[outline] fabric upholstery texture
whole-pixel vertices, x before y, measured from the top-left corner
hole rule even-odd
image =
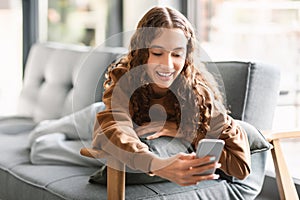
[[[268,130],[272,128],[272,123],[276,105],[279,92],[273,92],[278,91],[280,79],[280,71],[273,66],[260,63],[242,62],[235,61],[233,62],[227,62],[207,63],[208,70],[215,65],[217,66],[225,88],[227,105],[231,112],[231,116],[235,119],[238,119],[249,123],[260,130]]]
[[[245,131],[246,131],[248,138],[249,145],[251,154],[257,153],[263,151],[270,150],[268,149],[272,148],[272,145],[266,141],[265,137],[260,133],[260,131],[250,124],[243,121],[237,120],[237,121],[241,127],[242,126]]]
[[[1,136],[0,145],[1,150],[7,149],[0,158],[0,186],[0,194],[2,199],[46,199],[106,199],[106,187],[95,184],[89,184],[88,181],[90,175],[98,169],[94,167],[84,167],[68,165],[32,165],[29,161],[28,151],[26,144],[13,146],[10,144],[21,144],[28,135],[26,134],[21,134],[17,135],[11,135]],[[203,199],[211,199],[211,197],[218,199],[251,199],[260,189],[261,182],[263,181],[262,177],[264,173],[263,169],[266,151],[261,153],[252,155],[252,164],[253,169],[256,173],[246,179],[249,185],[242,181],[238,184],[234,184],[226,181],[214,180],[216,181],[202,182],[198,186],[182,187],[170,182],[166,182],[153,184],[131,185],[126,187],[126,194],[128,199],[159,199],[164,196],[167,199],[196,199],[200,197]],[[226,194],[217,191],[226,191]],[[232,180],[238,183],[239,180]],[[212,190],[207,188],[213,187]],[[18,186],[18,190],[14,189]]]
[[[31,117],[17,116],[9,116],[0,118],[0,133],[5,134],[15,134],[32,130],[36,125],[36,124]]]
[[[82,47],[69,46],[54,44],[35,44],[30,52],[25,73],[24,86],[21,93],[18,108],[18,116],[30,118],[23,121],[16,118],[12,119],[0,118],[0,199],[10,200],[27,199],[37,200],[62,199],[106,199],[106,186],[88,183],[89,176],[100,168],[94,167],[86,167],[68,164],[60,165],[35,165],[30,162],[30,152],[27,140],[30,130],[43,120],[58,119],[87,107],[96,101],[99,101],[103,91],[101,78],[108,64],[119,55],[124,53],[124,49],[102,47],[94,50]],[[226,93],[227,103],[232,112],[233,117],[254,126],[247,127],[252,131],[257,132],[256,128],[263,130],[271,127],[274,106],[276,101],[279,74],[276,69],[266,65],[246,62],[218,62],[216,64],[223,80]],[[266,151],[257,151],[251,155],[253,173],[244,181],[234,179],[206,181],[196,186],[184,187],[168,182],[148,184],[132,185],[126,187],[126,199],[241,199],[253,199],[259,192],[264,178]],[[260,149],[263,143],[255,143],[252,150]],[[255,142],[259,137],[250,139]],[[14,124],[19,125],[20,128],[15,128]],[[23,128],[22,123],[29,125]],[[268,95],[268,99],[263,97]]]
[[[64,46],[56,44],[37,44],[31,49],[26,66],[24,84],[19,100],[18,111],[18,115],[32,117],[35,123],[47,119],[51,119],[58,118],[79,110],[97,101],[99,101],[102,93],[98,85],[104,69],[110,63],[121,53],[124,52],[124,49],[99,47],[95,49],[84,47],[76,47]]]

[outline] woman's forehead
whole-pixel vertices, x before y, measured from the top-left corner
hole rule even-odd
[[[150,46],[159,46],[166,49],[171,50],[180,48],[184,48],[185,49],[188,41],[184,33],[181,29],[162,29],[156,38],[151,42]]]

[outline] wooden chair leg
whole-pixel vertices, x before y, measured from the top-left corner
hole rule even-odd
[[[273,148],[271,151],[274,165],[275,169],[276,177],[277,184],[280,195],[281,200],[299,200],[299,198],[292,178],[287,167],[284,157],[281,147],[279,139],[272,141],[271,142],[273,146]]]
[[[124,200],[125,198],[125,165],[117,160],[113,159],[108,159],[107,162],[107,196],[108,200]]]

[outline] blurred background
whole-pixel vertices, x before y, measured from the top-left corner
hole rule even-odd
[[[228,61],[236,60],[266,63],[281,69],[280,94],[273,123],[273,130],[283,130],[300,129],[300,0],[0,0],[0,108],[0,116],[13,115],[16,111],[17,101],[22,85],[25,65],[31,45],[37,42],[53,42],[95,47],[99,45],[116,46],[122,46],[127,47],[127,38],[118,37],[108,40],[117,34],[123,32],[130,32],[134,30],[139,19],[152,7],[158,5],[166,5],[176,8],[190,20],[194,26],[202,48],[212,61]],[[283,142],[283,149],[284,155],[288,155],[287,160],[288,167],[295,182],[299,185],[300,175],[298,163],[300,159],[295,159],[299,152],[299,138]],[[265,182],[272,181],[271,187],[264,189],[268,195],[274,193],[275,186],[275,179],[265,179]],[[274,168],[269,156],[266,174],[274,177]]]
[[[0,115],[9,115],[15,112],[18,95],[22,86],[23,70],[31,43],[48,41],[83,45],[88,46],[96,46],[102,44],[106,39],[119,32],[134,30],[138,21],[143,14],[153,6],[158,5],[169,5],[181,11],[193,23],[202,47],[213,61],[236,60],[264,62],[280,68],[282,73],[280,86],[281,90],[273,124],[275,129],[280,129],[284,130],[300,128],[300,0],[294,0],[169,0],[0,0],[0,56]],[[126,46],[125,42],[121,39],[110,41],[109,46]]]

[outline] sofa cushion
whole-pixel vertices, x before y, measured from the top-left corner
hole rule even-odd
[[[88,167],[90,168],[85,167],[66,165],[33,165],[30,163],[26,163],[28,164],[23,164],[16,166],[10,170],[14,175],[25,182],[43,187],[44,187],[57,180],[59,180],[70,177],[88,175],[93,172],[96,168]]]
[[[246,131],[250,148],[251,154],[260,152],[264,151],[269,150],[272,146],[265,138],[260,132],[260,131],[250,124],[243,121],[237,120],[238,124]]]
[[[1,156],[0,181],[1,185],[0,190],[0,198],[7,199],[40,199],[38,200],[59,199],[107,199],[106,187],[102,185],[88,184],[88,176],[97,170],[97,168],[91,167],[85,167],[66,165],[32,165],[28,159],[29,152],[26,148],[26,144],[21,142],[29,135],[25,134],[19,135],[0,135],[0,149],[4,156]],[[160,199],[162,196],[166,199],[195,199],[199,198],[206,199],[215,195],[224,194],[223,198],[232,199],[241,194],[233,189],[227,181],[214,180],[214,181],[203,182],[199,185],[187,187],[180,187],[174,183],[168,182],[151,184],[131,185],[126,187],[126,199]],[[255,165],[256,174],[261,175],[263,171],[258,163],[253,162]],[[246,187],[244,183],[243,190],[250,190]],[[15,189],[17,186],[18,190]]]
[[[84,177],[85,181],[83,179],[82,185],[86,185],[88,182],[88,176],[96,170],[96,168],[90,167],[85,167],[66,165],[32,165],[29,159],[29,150],[25,141],[29,138],[27,133],[21,133],[23,134],[11,135],[5,135],[7,134],[0,135],[0,149],[1,153],[0,160],[0,199],[69,199],[68,196],[63,197],[54,190],[48,189],[49,186],[55,182],[76,177]],[[69,187],[70,183],[64,187]],[[97,192],[97,187],[93,189]],[[84,186],[83,188],[80,190],[84,190]]]
[[[23,134],[12,135],[0,134],[0,150],[1,154],[0,159],[0,169],[9,169],[20,164],[27,163],[29,163],[29,149],[27,149],[27,146],[25,141],[27,141],[28,134],[23,133]]]
[[[213,75],[216,79],[221,88],[221,91],[226,93],[224,96],[227,106],[231,112],[231,116],[236,119],[244,120],[245,101],[246,102],[248,86],[249,78],[249,63],[227,62],[229,63],[223,62],[210,62],[206,64],[207,68]],[[239,87],[236,86],[237,78],[239,83]]]
[[[32,117],[35,122],[39,122],[46,119],[51,119],[58,118],[79,110],[99,100],[102,95],[101,90],[98,84],[105,68],[119,53],[124,52],[124,49],[101,47],[94,49],[86,47],[81,47],[69,45],[57,44],[35,44],[31,49],[26,65],[24,83],[19,99],[18,110],[19,115]]]
[[[34,128],[36,124],[31,117],[17,116],[7,116],[5,117],[1,117],[0,120],[0,134],[16,134],[29,131],[33,129]]]

